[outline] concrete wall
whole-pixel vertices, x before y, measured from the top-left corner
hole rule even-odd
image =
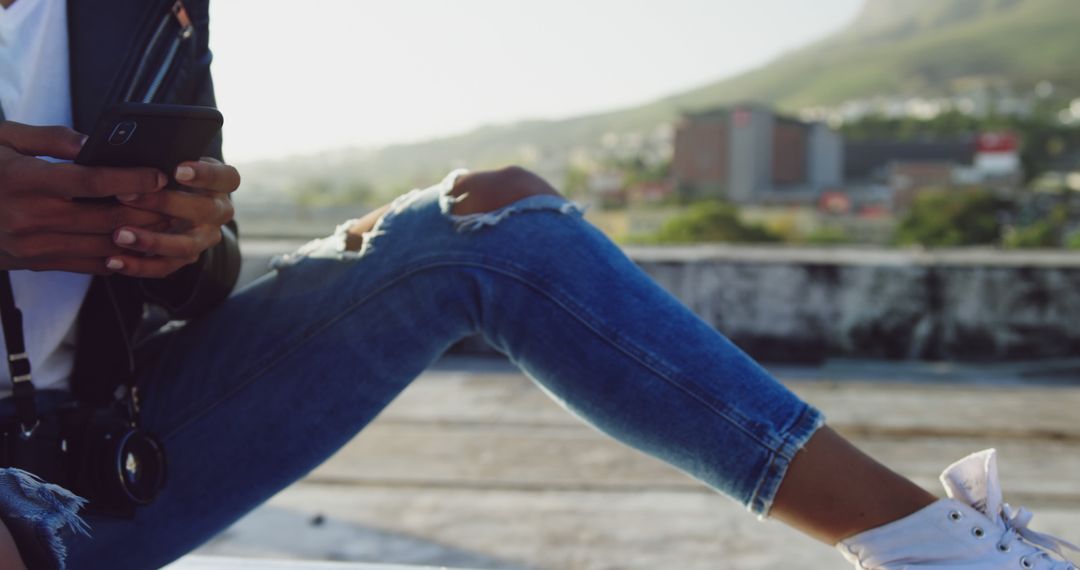
[[[1006,252],[967,249],[936,252],[846,249],[809,249],[715,246],[627,248],[627,253],[661,285],[755,357],[767,361],[816,361],[831,356],[870,358],[983,361],[1080,356],[1080,253],[1036,252]],[[245,241],[242,281],[247,282],[264,273],[270,255],[297,248],[298,243]],[[474,341],[465,343],[466,351],[483,351],[483,344]]]
[[[766,360],[813,360],[831,356],[904,359],[950,359],[974,361],[1080,356],[1080,253],[1010,253],[964,250],[931,253],[912,251],[806,250],[705,246],[683,248],[635,248],[628,252],[655,279],[706,320],[756,357]]]

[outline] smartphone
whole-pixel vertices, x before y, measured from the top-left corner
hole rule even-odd
[[[152,167],[164,172],[170,179],[169,187],[179,186],[173,177],[179,163],[198,159],[205,155],[207,149],[223,125],[223,116],[215,108],[194,106],[138,103],[119,103],[108,108],[101,116],[75,160],[76,164],[91,166],[132,167]]]

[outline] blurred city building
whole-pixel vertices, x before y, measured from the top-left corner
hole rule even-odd
[[[856,194],[870,192],[879,196],[883,187],[891,197],[890,211],[905,212],[923,191],[953,188],[988,188],[1003,196],[1013,195],[1023,185],[1023,168],[1021,163],[1019,136],[1010,132],[983,132],[957,138],[907,141],[886,140],[846,141],[844,170],[846,191]]]
[[[814,204],[823,190],[840,186],[843,180],[843,142],[840,135],[823,123],[805,122],[777,114],[765,107],[753,103],[686,114],[676,130],[672,171],[680,192],[688,198],[714,197],[741,204]]]
[[[906,210],[921,192],[934,189],[984,187],[1008,196],[1023,186],[1019,136],[1010,132],[975,132],[961,137],[907,140],[868,140],[846,141],[842,135],[822,122],[807,122],[780,115],[761,105],[746,104],[686,114],[676,129],[672,173],[677,189],[685,199],[716,198],[747,206],[778,206],[815,207],[823,214],[875,218]]]

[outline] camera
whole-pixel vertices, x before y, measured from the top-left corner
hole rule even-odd
[[[118,146],[126,144],[133,135],[138,126],[138,124],[134,121],[124,121],[117,123],[107,140],[110,145]]]
[[[0,424],[0,466],[18,467],[36,475],[46,481],[57,484],[88,500],[86,512],[122,518],[134,517],[136,507],[151,503],[165,484],[166,462],[162,444],[156,437],[134,426],[120,404],[115,403],[102,409],[71,405],[42,416],[28,434],[19,422],[7,421]]]
[[[111,409],[96,410],[87,422],[80,422],[80,431],[67,430],[70,436],[66,438],[68,461],[69,489],[88,500],[87,508],[88,512],[123,517],[133,516],[135,507],[151,503],[165,484],[166,469],[165,454],[161,443],[156,437],[130,424],[122,415]]]

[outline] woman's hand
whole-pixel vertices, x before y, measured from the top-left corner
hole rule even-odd
[[[112,243],[129,251],[125,254],[110,256],[103,267],[128,276],[156,278],[164,277],[197,260],[202,252],[216,245],[221,239],[221,226],[232,220],[234,212],[230,194],[240,186],[240,175],[235,168],[211,158],[203,158],[198,161],[186,162],[179,165],[175,174],[175,179],[189,189],[181,191],[168,190],[151,194],[134,194],[118,196],[122,203],[131,208],[168,217],[173,221],[170,231],[155,231],[133,224],[120,227],[113,233]]]
[[[138,210],[114,203],[78,203],[75,198],[104,198],[120,194],[143,195],[161,190],[167,184],[167,176],[151,168],[104,168],[46,162],[35,156],[48,156],[69,160],[77,155],[84,141],[83,135],[64,127],[38,127],[3,121],[0,125],[0,270],[52,270],[98,274],[110,273],[106,266],[106,258],[124,253],[109,237],[119,227],[156,227],[167,221],[167,217],[152,211]]]

